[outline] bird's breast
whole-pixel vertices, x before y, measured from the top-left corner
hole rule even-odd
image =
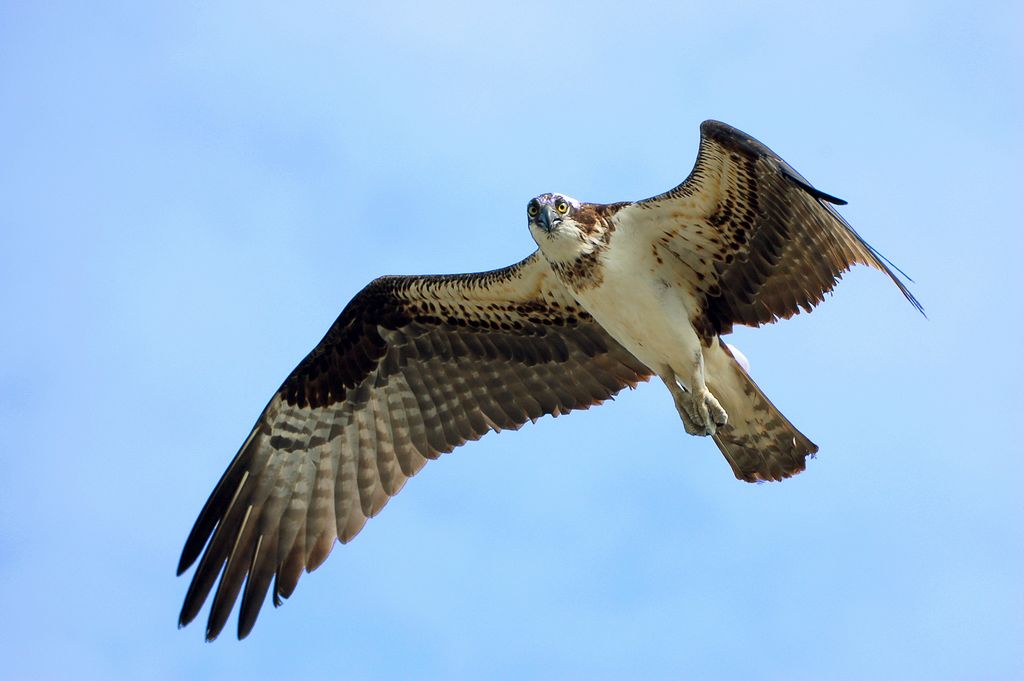
[[[691,319],[698,303],[690,288],[677,274],[652,258],[631,257],[627,250],[617,254],[615,249],[610,249],[601,263],[601,276],[598,284],[589,288],[573,289],[573,293],[580,305],[614,338],[648,366],[658,366],[677,353],[683,336],[692,329]]]

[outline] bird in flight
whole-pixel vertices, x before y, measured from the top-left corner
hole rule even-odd
[[[539,248],[525,260],[499,270],[472,274],[380,277],[353,297],[319,343],[290,374],[272,398],[204,505],[183,548],[178,575],[199,560],[180,613],[179,627],[192,622],[216,584],[205,636],[210,641],[221,632],[239,595],[238,637],[249,635],[269,589],[275,606],[291,595],[303,570],[312,571],[326,559],[336,541],[349,542],[427,461],[494,430],[515,429],[538,418],[590,407],[655,376],[666,385],[687,433],[712,437],[738,479],[751,482],[783,479],[803,471],[806,457],[818,450],[765,396],[721,337],[738,325],[757,326],[813,309],[855,263],[882,270],[918,310],[922,308],[884,258],[866,243],[830,205],[846,203],[818,190],[765,145],[721,122],[705,121],[695,166],[683,184],[650,199],[610,204],[584,203],[562,194],[541,194],[527,203],[528,228]]]

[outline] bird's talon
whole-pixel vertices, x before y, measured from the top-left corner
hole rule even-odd
[[[677,409],[683,421],[685,430],[688,434],[702,436],[714,435],[717,431],[718,427],[726,425],[729,417],[718,401],[709,391],[705,390],[700,393],[687,392],[680,394],[676,402]]]

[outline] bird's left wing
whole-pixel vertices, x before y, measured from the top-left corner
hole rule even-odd
[[[772,150],[743,132],[717,121],[705,121],[701,126],[701,138],[697,161],[689,177],[672,191],[625,206],[617,214],[617,220],[651,240],[657,256],[673,258],[684,266],[690,284],[701,297],[703,331],[706,335],[727,333],[735,323],[756,326],[812,309],[831,290],[844,272],[859,263],[884,271],[918,310],[921,306],[887,262],[845,222],[830,204],[846,203],[816,189]]]
[[[516,429],[527,421],[596,404],[648,377],[648,370],[574,303],[541,256],[536,253],[514,266],[481,274],[423,277],[386,277],[373,281],[351,301],[316,348],[295,369],[272,398],[202,510],[186,542],[178,568],[179,575],[201,557],[187,593],[179,620],[181,627],[194,619],[220,576],[205,633],[210,640],[219,634],[240,592],[239,638],[249,634],[272,582],[275,605],[292,593],[303,570],[311,571],[325,560],[336,539],[348,542],[427,461],[491,430]]]

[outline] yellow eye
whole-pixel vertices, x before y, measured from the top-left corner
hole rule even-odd
[[[569,206],[566,201],[561,201],[556,205],[556,209],[559,214],[565,214],[569,211]]]
[[[536,217],[539,213],[539,208],[537,204],[531,203],[528,207],[528,215],[531,217]]]

